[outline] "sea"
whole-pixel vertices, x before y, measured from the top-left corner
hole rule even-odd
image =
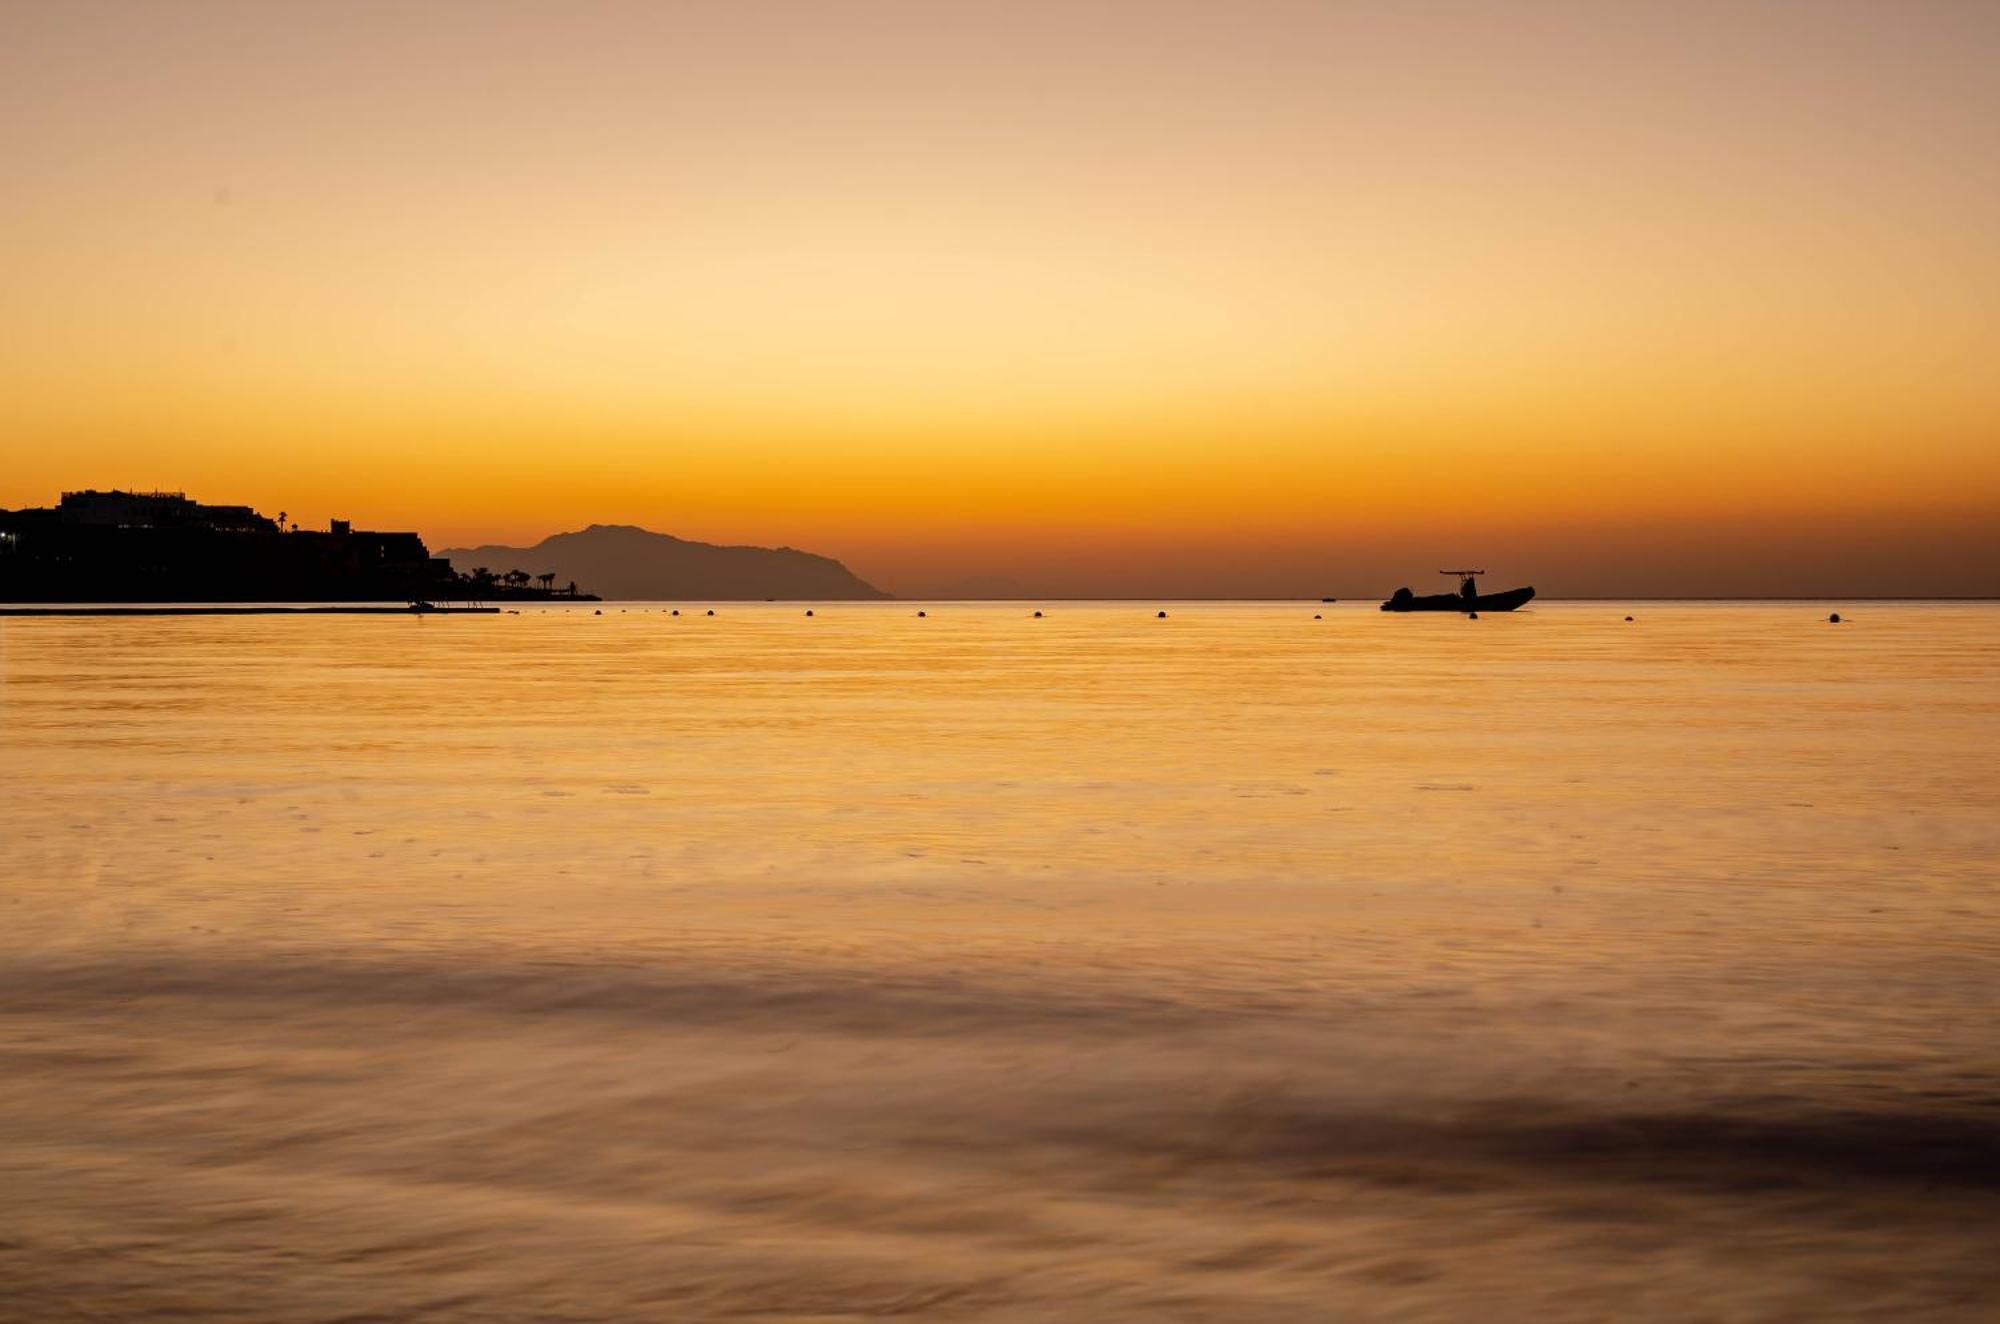
[[[0,619],[0,1318],[9,1321],[1200,1321],[1968,1320],[2000,1317],[2000,605],[1538,602],[1514,615],[1387,615],[1364,603],[538,603],[493,615]]]

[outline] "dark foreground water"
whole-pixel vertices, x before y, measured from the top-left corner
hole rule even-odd
[[[714,617],[612,607],[481,618],[18,620],[0,624],[0,1314],[3,1320],[1343,1320],[1991,1318],[2000,1296],[2000,608],[1869,605],[1831,627],[1821,606],[1560,605],[1471,623],[1321,606],[1028,607],[726,606]]]

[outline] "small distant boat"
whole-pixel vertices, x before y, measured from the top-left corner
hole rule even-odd
[[[1398,612],[1449,612],[1472,613],[1488,611],[1503,612],[1516,610],[1535,596],[1535,589],[1531,586],[1484,594],[1478,591],[1476,581],[1482,570],[1448,570],[1439,573],[1461,579],[1458,593],[1418,596],[1408,587],[1399,588],[1391,598],[1381,604],[1381,611]]]

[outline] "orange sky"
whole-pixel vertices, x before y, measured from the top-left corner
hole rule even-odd
[[[0,445],[0,505],[46,504],[67,486],[164,486],[301,517],[420,529],[434,544],[529,540],[594,521],[826,551],[893,591],[1276,594],[1371,593],[1468,559],[1555,593],[1994,592],[2000,565],[2000,8],[1984,4],[468,4],[61,4],[0,8]]]

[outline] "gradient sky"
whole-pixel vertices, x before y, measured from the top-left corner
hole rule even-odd
[[[48,504],[63,487],[162,486],[301,518],[419,529],[434,545],[526,540],[596,521],[823,551],[902,594],[1373,594],[1467,560],[1554,594],[2000,592],[2000,4],[1612,4],[560,3],[12,3],[0,8],[0,506]]]

